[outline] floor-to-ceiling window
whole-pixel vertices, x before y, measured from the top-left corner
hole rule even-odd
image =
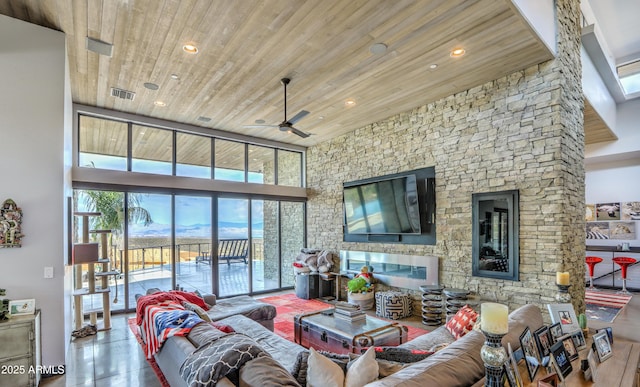
[[[104,118],[109,115],[100,111],[97,116],[78,113],[78,142],[73,144],[77,155],[74,171],[83,178],[74,182],[77,196],[102,195],[101,200],[113,194],[118,200],[101,203],[119,218],[109,246],[110,266],[120,274],[108,280],[114,297],[117,283],[118,295],[113,310],[131,309],[135,307],[135,294],[144,294],[150,288],[170,289],[178,287],[188,291],[216,292],[219,297],[258,293],[293,286],[291,263],[304,244],[304,189],[294,187],[303,187],[303,148],[273,143],[244,142],[237,135],[230,139],[194,128],[189,130],[158,126],[159,120],[147,125],[143,116],[133,122],[126,117]]]

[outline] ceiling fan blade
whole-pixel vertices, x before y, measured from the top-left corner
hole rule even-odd
[[[260,125],[245,125],[242,127],[247,128],[269,128],[278,127],[278,125],[269,125],[264,124]]]
[[[306,138],[310,136],[312,134],[306,133],[293,127],[292,126],[289,130],[290,132],[299,136],[303,138]]]
[[[291,124],[294,124],[308,115],[311,112],[304,110],[302,110],[290,119],[287,122]]]

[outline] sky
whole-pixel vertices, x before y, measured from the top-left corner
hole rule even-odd
[[[194,196],[176,195],[176,236],[207,237],[211,235],[211,198]],[[153,236],[170,235],[171,227],[171,196],[160,194],[138,194],[139,205],[150,212],[153,220],[153,224],[146,226],[134,224],[129,226],[130,236]],[[218,204],[219,236],[223,238],[248,237],[248,213],[249,199],[238,199],[220,198]],[[126,159],[103,155],[88,154],[80,153],[80,165],[91,166],[97,168],[115,170],[126,170]],[[133,160],[132,167],[133,171],[161,174],[171,174],[171,163],[140,160]],[[210,168],[185,165],[178,165],[177,169],[179,176],[210,178]],[[262,235],[263,204],[261,200],[253,200],[252,210],[253,220],[253,233],[256,237]],[[215,172],[216,178],[221,180],[244,181],[244,171],[228,170],[216,168]],[[249,182],[262,183],[262,174],[249,172]]]

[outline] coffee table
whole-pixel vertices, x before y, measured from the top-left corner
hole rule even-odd
[[[307,348],[312,347],[317,350],[329,351],[335,353],[361,353],[363,349],[372,346],[396,346],[407,341],[407,327],[398,323],[386,321],[375,317],[367,316],[365,320],[358,322],[348,322],[333,317],[333,309],[329,309],[297,315],[294,319],[294,332],[295,342]]]

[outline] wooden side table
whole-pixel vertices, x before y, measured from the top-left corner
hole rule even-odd
[[[580,369],[580,363],[582,359],[586,359],[588,353],[588,349],[580,351],[580,357],[572,362],[573,371],[565,380],[564,387],[571,387],[593,386],[618,387],[634,387],[638,386],[640,355],[640,343],[619,341],[614,341],[612,346],[613,352],[613,356],[598,365],[595,382],[584,380],[583,372]],[[532,387],[537,387],[538,380],[547,375],[545,369],[540,369],[537,374],[534,382],[530,382],[527,386]],[[523,380],[528,380],[526,366],[522,360],[519,364],[519,370]],[[591,338],[589,338],[587,343],[589,349],[591,346]]]

